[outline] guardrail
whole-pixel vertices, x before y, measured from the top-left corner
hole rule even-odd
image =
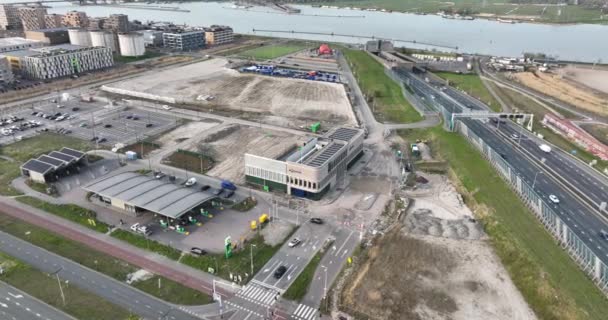
[[[604,294],[608,295],[608,266],[576,235],[543,198],[538,195],[531,186],[518,175],[517,170],[513,169],[492,147],[485,143],[483,139],[469,129],[467,125],[461,121],[457,121],[457,131],[467,138],[471,144],[481,151],[483,155],[490,163],[519,195],[526,205],[533,211],[536,216],[549,232],[568,253],[571,257],[594,282]]]

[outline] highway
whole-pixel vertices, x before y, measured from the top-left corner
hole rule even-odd
[[[6,233],[0,231],[0,251],[17,258],[42,271],[51,274],[58,274],[60,278],[66,280],[107,300],[147,319],[193,320],[198,319],[174,306],[138,290],[128,285],[55,254]]]
[[[3,282],[0,282],[0,319],[7,320],[76,320],[76,319],[58,310],[51,306],[46,304],[19,290]]]

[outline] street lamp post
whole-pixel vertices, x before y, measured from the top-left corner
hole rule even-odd
[[[538,174],[543,173],[542,171],[538,171],[535,175],[533,180],[532,189],[534,190],[535,183],[537,178]]]
[[[327,307],[327,305],[327,271],[327,267],[322,265],[321,266],[324,270],[324,294],[323,298],[325,301]]]

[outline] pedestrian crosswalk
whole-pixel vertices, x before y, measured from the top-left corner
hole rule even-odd
[[[303,320],[311,320],[318,319],[317,314],[318,316],[318,313],[316,309],[312,307],[302,304],[300,304],[296,309],[292,315],[291,314],[292,319]]]
[[[279,293],[275,290],[262,286],[252,283],[250,283],[243,288],[236,296],[243,299],[261,306],[270,306],[275,303]]]

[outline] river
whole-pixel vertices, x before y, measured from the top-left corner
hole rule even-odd
[[[96,6],[81,7],[67,3],[51,3],[50,13],[64,13],[71,9],[85,11],[91,16],[104,16],[114,13],[124,13],[129,15],[130,19],[164,21],[169,21],[179,24],[198,25],[224,24],[232,26],[236,33],[267,35],[314,40],[359,43],[363,43],[369,39],[318,35],[253,33],[253,29],[286,30],[372,36],[395,39],[411,40],[456,47],[458,52],[511,56],[518,56],[525,52],[542,52],[560,59],[590,62],[602,61],[608,63],[608,26],[587,24],[573,25],[555,25],[524,23],[508,24],[482,19],[470,21],[445,19],[435,15],[422,15],[360,11],[341,9],[313,8],[309,6],[295,6],[302,10],[302,15],[288,15],[279,13],[263,7],[255,7],[248,11],[233,9],[231,3],[194,2],[181,4],[171,3],[162,6],[178,6],[191,12],[158,11],[124,8]],[[365,16],[362,18],[350,18],[328,17],[328,16]],[[403,43],[408,46],[415,47],[410,43]]]

